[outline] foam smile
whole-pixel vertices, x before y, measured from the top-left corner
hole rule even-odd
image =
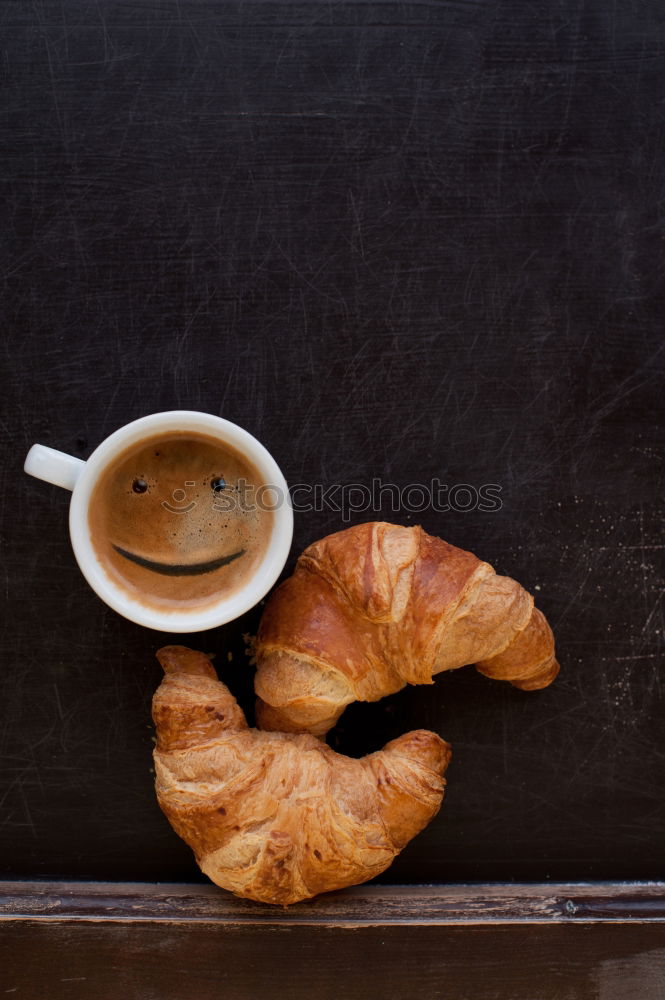
[[[164,563],[148,559],[113,544],[114,550],[123,557],[139,566],[164,575],[173,576],[199,575],[211,572],[236,560],[245,553],[244,548],[235,552],[210,561],[194,564]]]

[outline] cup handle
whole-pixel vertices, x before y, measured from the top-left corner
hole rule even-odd
[[[30,475],[37,478],[72,491],[86,463],[81,459],[39,444],[34,444],[29,451],[24,464],[24,471]]]

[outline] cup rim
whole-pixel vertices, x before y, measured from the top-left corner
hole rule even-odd
[[[171,410],[146,415],[122,426],[105,438],[95,449],[87,460],[73,489],[69,513],[70,538],[78,564],[89,585],[106,604],[124,617],[140,625],[164,632],[179,633],[204,631],[233,621],[259,603],[279,577],[290,551],[293,533],[293,512],[287,483],[275,460],[265,447],[248,431],[225,418],[195,410]],[[134,599],[111,580],[105,571],[92,543],[88,519],[89,503],[99,476],[111,461],[127,448],[153,433],[188,430],[217,437],[233,447],[245,453],[261,474],[264,482],[280,490],[283,496],[274,512],[275,521],[267,551],[249,581],[237,592],[199,609],[187,611],[155,609]]]

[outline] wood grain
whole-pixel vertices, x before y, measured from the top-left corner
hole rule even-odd
[[[142,883],[84,883],[0,882],[0,921],[47,921],[56,922],[98,920],[118,922],[161,921],[176,923],[204,922],[232,926],[245,924],[276,927],[315,925],[341,927],[400,925],[443,926],[458,924],[470,927],[482,924],[534,924],[610,922],[665,923],[665,883],[525,884],[512,885],[364,886],[328,894],[311,901],[284,907],[270,906],[235,897],[212,886]]]
[[[377,996],[402,1000],[418,995],[444,1000],[660,1000],[665,984],[665,888],[664,884],[600,885],[397,887],[362,887],[283,911],[237,900],[210,887],[55,883],[4,883],[0,888],[0,965],[5,993],[60,998],[183,998],[246,1000],[263,997],[368,1000]]]

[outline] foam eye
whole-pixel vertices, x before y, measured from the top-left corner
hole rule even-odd
[[[223,477],[219,477],[211,480],[211,487],[213,492],[217,493],[222,491],[226,487],[226,483]]]
[[[132,485],[132,489],[134,493],[141,494],[145,493],[148,489],[148,485],[146,481],[142,479],[138,478],[133,481]]]

